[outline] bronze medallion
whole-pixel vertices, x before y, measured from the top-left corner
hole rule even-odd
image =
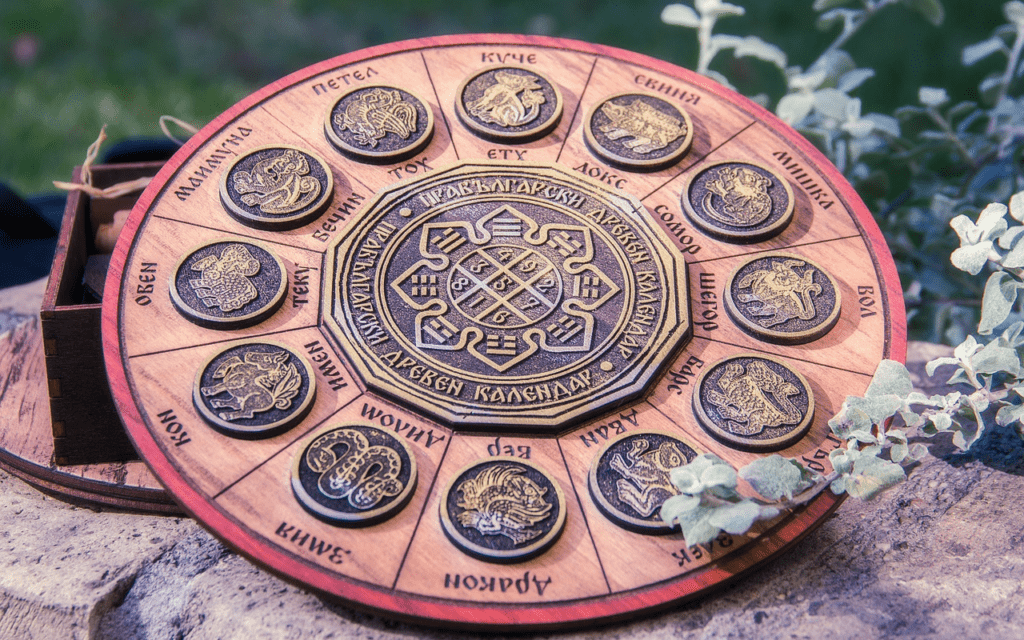
[[[287,272],[281,260],[264,246],[250,241],[223,239],[201,245],[191,251],[179,261],[172,273],[169,285],[170,297],[175,308],[187,319],[202,326],[218,329],[237,329],[257,324],[274,313],[284,300],[288,284]]]
[[[268,230],[286,230],[301,226],[313,220],[323,212],[333,195],[333,175],[325,161],[312,152],[283,143],[259,148],[237,159],[224,171],[220,184],[220,198],[228,213],[244,225],[254,228]]]
[[[563,104],[560,91],[550,79],[536,70],[513,66],[495,66],[478,71],[463,82],[456,93],[456,111],[461,122],[478,136],[498,142],[524,142],[544,136],[557,126],[562,114]]]
[[[794,198],[789,182],[758,164],[734,161],[717,164],[698,172],[685,188],[682,200],[684,210],[693,223],[708,234],[732,243],[751,243],[765,240],[780,234],[792,220],[794,209]]]
[[[334,426],[319,430],[310,438],[293,461],[291,483],[293,493],[304,509],[319,519],[337,525],[354,527],[375,524],[394,516],[408,503],[417,486],[417,468],[414,452],[400,436],[367,424],[356,423]]]
[[[773,342],[787,344],[805,343],[823,337],[838,321],[841,305],[841,294],[837,282],[821,267],[809,259],[783,252],[773,252],[760,255],[743,263],[731,273],[727,281],[724,294],[726,310],[742,329],[753,336]]]
[[[669,533],[678,528],[666,524],[660,515],[660,508],[666,499],[679,493],[670,480],[670,471],[691,461],[698,455],[696,451],[675,435],[659,431],[643,431],[630,433],[605,445],[598,453],[590,467],[588,482],[591,497],[604,515],[621,527],[642,533]]]
[[[369,386],[452,424],[553,432],[584,415],[605,410],[641,393],[662,364],[690,335],[684,263],[635,199],[555,166],[464,163],[379,193],[329,249],[323,312],[326,328],[335,335]]]
[[[324,126],[325,135],[332,145],[342,153],[356,160],[378,164],[387,164],[406,159],[420,151],[430,143],[434,129],[434,119],[432,111],[426,102],[410,92],[396,87],[379,85],[356,88],[348,92],[335,102],[327,114]]]
[[[234,344],[218,352],[201,367],[195,379],[193,390],[193,403],[200,414],[210,425],[231,436],[242,438],[259,438],[272,436],[287,430],[302,420],[312,407],[316,391],[316,382],[313,369],[305,359],[289,348],[272,342],[252,340]]]
[[[614,95],[594,105],[584,119],[584,135],[587,145],[594,154],[612,164],[636,171],[652,171],[664,168],[678,162],[690,149],[693,136],[693,127],[689,114],[680,107],[652,94],[631,92]]]
[[[716,439],[734,448],[748,451],[763,452],[782,450],[798,442],[810,428],[814,411],[814,398],[810,385],[801,374],[776,358],[760,354],[747,353],[723,359],[706,368],[697,378],[692,399],[694,411],[701,426]]]
[[[524,561],[544,552],[557,541],[564,527],[566,516],[565,496],[553,477],[536,465],[518,458],[499,456],[470,464],[459,471],[441,493],[440,518],[445,535],[464,553],[486,561],[507,563]]]

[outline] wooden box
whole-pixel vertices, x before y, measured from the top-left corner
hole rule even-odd
[[[79,191],[72,191],[68,197],[52,268],[40,311],[56,465],[114,462],[136,459],[137,455],[126,434],[114,408],[104,368],[100,330],[102,305],[97,301],[86,301],[82,280],[87,258],[96,252],[94,240],[98,225],[112,221],[115,211],[132,208],[141,191],[113,199],[93,198]],[[127,164],[97,165],[92,168],[94,186],[100,188],[156,174],[163,162],[146,162]],[[75,182],[81,182],[80,167],[72,174]]]

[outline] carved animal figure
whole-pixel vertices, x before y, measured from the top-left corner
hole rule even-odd
[[[772,210],[772,200],[768,192],[772,184],[770,179],[746,167],[723,166],[717,169],[715,176],[705,184],[708,192],[702,200],[702,207],[705,213],[713,219],[735,226],[753,226],[768,218]],[[718,195],[721,205],[717,207],[713,195]]]
[[[480,98],[468,103],[466,107],[470,114],[483,121],[505,127],[519,126],[529,123],[539,115],[540,105],[546,102],[536,77],[528,75],[520,75],[499,71],[494,74],[495,83],[486,89]]]
[[[249,206],[258,207],[263,213],[279,215],[291,213],[301,209],[314,201],[320,193],[321,187],[319,180],[310,175],[309,163],[304,155],[295,149],[282,149],[281,153],[257,162],[250,172],[240,171],[233,175],[234,188],[240,194],[242,202]]]
[[[201,393],[206,397],[229,393],[229,399],[211,399],[210,404],[214,409],[229,408],[235,410],[217,414],[223,419],[228,421],[253,418],[255,414],[273,409],[288,410],[300,389],[302,380],[294,364],[284,365],[290,355],[284,350],[270,353],[246,352],[243,359],[233,355],[217,367],[213,374],[213,378],[222,382],[206,387],[201,387]]]
[[[645,439],[636,439],[631,444],[625,458],[618,454],[614,455],[609,464],[610,468],[623,476],[616,484],[619,499],[629,505],[644,517],[652,515],[663,503],[669,497],[678,493],[670,479],[671,470],[686,463],[688,459],[674,442],[663,442],[657,449],[649,450],[651,444]]]
[[[630,105],[622,106],[609,101],[601,105],[600,110],[612,122],[598,127],[604,133],[612,140],[633,136],[633,140],[623,142],[624,146],[638,154],[645,154],[664,148],[677,139],[687,134],[686,122],[659,111],[640,99],[635,99]]]
[[[726,365],[723,374],[716,383],[721,392],[710,389],[707,394],[707,400],[718,408],[719,414],[728,421],[728,430],[738,435],[749,436],[761,433],[765,428],[799,423],[802,417],[801,412],[788,398],[799,393],[799,389],[762,362],[754,361],[749,364],[745,372],[741,364],[734,362]]]
[[[258,291],[249,278],[259,273],[261,266],[260,262],[254,258],[245,246],[240,244],[230,244],[217,256],[212,254],[195,261],[191,266],[191,270],[201,273],[200,278],[188,280],[188,284],[207,307],[217,307],[225,313],[239,309],[258,297]]]
[[[418,116],[415,106],[402,98],[399,91],[380,88],[374,88],[355,99],[341,112],[335,115],[333,121],[342,130],[350,130],[359,144],[373,148],[377,147],[380,140],[390,132],[405,140],[415,131]]]
[[[360,510],[370,509],[386,498],[399,495],[404,487],[398,479],[403,464],[399,455],[393,448],[377,445],[371,446],[366,436],[356,429],[342,429],[330,432],[316,439],[306,453],[306,462],[313,471],[319,473],[318,487],[323,494],[333,499],[346,499],[350,505]]]
[[[545,518],[554,507],[544,499],[547,490],[525,475],[521,468],[507,464],[496,464],[486,468],[474,477],[466,480],[457,489],[463,495],[456,505],[466,510],[458,514],[457,519],[464,526],[474,528],[484,535],[503,535],[518,545],[542,535],[543,530],[530,528]]]
[[[805,262],[798,260],[788,259],[781,262],[774,262],[770,269],[761,269],[742,277],[736,285],[741,289],[752,289],[750,294],[737,294],[737,299],[743,303],[752,303],[746,310],[752,315],[765,318],[757,321],[766,328],[783,323],[794,318],[808,321],[817,315],[812,296],[822,293],[821,286],[813,282],[814,268],[808,269],[801,275],[794,271],[794,267],[804,266]]]

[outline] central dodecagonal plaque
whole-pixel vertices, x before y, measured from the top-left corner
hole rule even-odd
[[[663,361],[691,335],[684,263],[636,199],[552,165],[462,163],[380,192],[329,250],[323,313],[325,325],[336,337],[369,387],[427,412],[456,428],[461,425],[555,433],[576,419],[606,410],[642,392]]]

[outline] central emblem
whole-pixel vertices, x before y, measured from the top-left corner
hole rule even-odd
[[[665,358],[690,336],[684,262],[673,253],[659,230],[647,223],[637,200],[553,166],[462,164],[380,193],[329,251],[331,294],[324,299],[326,322],[370,387],[417,407],[454,426],[462,423],[537,431],[559,431],[571,421],[615,405],[642,392]]]

